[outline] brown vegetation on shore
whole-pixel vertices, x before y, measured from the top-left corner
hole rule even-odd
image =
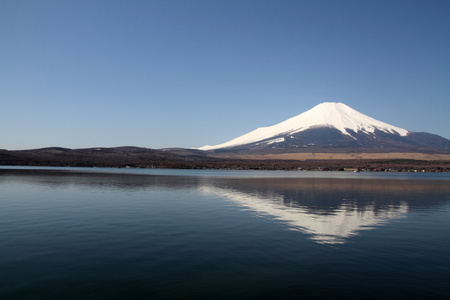
[[[438,154],[416,153],[408,153],[393,152],[389,153],[281,153],[257,155],[215,155],[215,157],[224,158],[262,160],[298,160],[302,161],[309,160],[396,160],[400,159],[430,161],[450,161],[450,154]]]
[[[260,155],[223,156],[217,157],[201,155],[197,152],[183,155],[173,153],[169,151],[165,151],[133,147],[119,147],[117,148],[103,148],[81,149],[52,148],[18,151],[0,150],[0,165],[31,166],[61,166],[84,167],[106,167],[121,168],[125,167],[140,168],[206,169],[260,170],[313,170],[332,171],[343,170],[380,171],[407,171],[450,172],[450,160],[447,155],[435,156],[431,154],[415,154],[413,159],[408,153],[398,153],[394,154],[384,153],[349,154],[315,153],[274,154]]]

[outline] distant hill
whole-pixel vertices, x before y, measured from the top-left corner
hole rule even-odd
[[[156,150],[147,148],[133,147],[98,148],[76,149],[72,149],[56,147],[28,150],[20,150],[16,151],[0,150],[0,165],[22,165],[45,166],[103,167],[136,167],[149,168],[156,167],[160,168],[164,167],[169,168],[181,167],[186,167],[194,161],[199,161],[199,157],[192,155],[187,156],[177,154],[167,151]],[[218,160],[213,158],[202,157],[202,160]]]

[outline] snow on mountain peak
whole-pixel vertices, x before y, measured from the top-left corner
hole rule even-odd
[[[398,134],[405,137],[408,133],[407,130],[379,121],[363,114],[342,103],[330,102],[324,102],[301,114],[282,122],[272,126],[259,128],[249,133],[243,135],[228,142],[213,146],[205,146],[198,149],[203,150],[210,150],[248,144],[284,134],[292,134],[313,128],[322,127],[328,127],[337,129],[346,135],[350,135],[347,131],[347,129],[368,134],[374,133],[377,130],[393,134]]]

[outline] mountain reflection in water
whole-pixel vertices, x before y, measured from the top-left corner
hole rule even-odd
[[[283,196],[279,195],[264,198],[259,196],[236,191],[212,187],[205,187],[202,189],[205,193],[219,195],[225,197],[240,205],[256,212],[274,217],[285,222],[294,230],[298,230],[312,235],[312,239],[320,243],[334,244],[345,242],[345,238],[351,237],[361,230],[371,229],[376,225],[380,225],[388,221],[404,217],[408,210],[408,204],[403,201],[397,205],[388,206],[382,209],[375,210],[375,204],[368,204],[363,207],[356,207],[352,200],[342,199],[343,203],[339,206],[328,213],[316,212],[300,205],[294,205],[290,206],[285,204]]]
[[[438,204],[442,201],[442,190],[449,191],[449,187],[443,182],[426,182],[402,180],[398,181],[388,180],[331,179],[317,178],[313,179],[303,178],[291,178],[277,179],[239,180],[232,183],[218,185],[214,183],[202,185],[201,190],[205,193],[224,197],[245,208],[267,216],[271,216],[286,223],[293,230],[297,230],[311,235],[311,239],[321,244],[344,244],[347,238],[357,235],[359,231],[372,229],[376,227],[398,219],[404,218],[412,207],[425,207]]]

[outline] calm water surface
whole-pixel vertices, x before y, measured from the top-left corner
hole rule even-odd
[[[227,299],[392,298],[401,299],[450,298],[450,174],[438,174],[311,172],[260,172],[46,168],[16,168],[0,167],[0,299]]]

